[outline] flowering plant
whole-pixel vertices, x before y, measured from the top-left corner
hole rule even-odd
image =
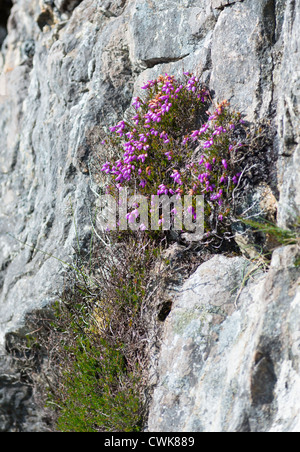
[[[110,129],[111,133],[101,144],[115,150],[113,160],[104,162],[100,170],[108,176],[107,193],[115,193],[125,187],[146,196],[157,195],[180,196],[187,195],[204,195],[205,203],[204,211],[206,232],[211,233],[224,232],[228,226],[233,193],[239,184],[243,169],[238,164],[238,155],[242,150],[244,145],[240,140],[238,131],[242,123],[241,114],[230,110],[229,103],[225,101],[215,106],[212,112],[208,112],[212,105],[212,99],[208,88],[193,74],[186,72],[183,76],[183,82],[168,74],[147,82],[142,88],[145,92],[144,96],[133,98],[134,113],[129,121],[123,120]],[[192,213],[196,219],[196,210],[192,206]],[[126,218],[131,219],[132,211]]]

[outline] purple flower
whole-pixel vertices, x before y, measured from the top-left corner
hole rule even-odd
[[[159,190],[157,191],[157,195],[161,195],[163,194],[167,195],[169,192],[168,188],[163,184],[162,183],[159,187]]]
[[[182,185],[181,176],[179,172],[177,171],[173,173],[170,177],[174,179],[174,182],[180,185]]]
[[[195,215],[195,210],[193,206],[188,206],[187,211],[189,214]]]
[[[232,180],[235,185],[237,185],[239,181],[239,179],[241,175],[241,173],[238,173],[234,176],[233,176]]]
[[[228,179],[227,177],[223,175],[220,179],[220,183],[227,183]]]
[[[207,132],[205,131],[207,131],[209,127],[209,123],[206,123],[206,124],[202,126],[200,130],[200,134],[205,133]]]
[[[108,174],[110,171],[110,162],[106,162],[103,166],[101,170],[102,171],[106,172]]]
[[[203,144],[203,148],[210,148],[214,143],[213,139],[212,139],[208,141]]]
[[[207,170],[208,171],[212,171],[212,167],[211,163],[207,162],[205,165],[205,166]]]
[[[203,173],[198,176],[198,181],[199,179],[202,184],[205,180],[206,182],[209,186],[209,180],[211,177],[211,175],[207,173]]]
[[[136,110],[140,108],[141,104],[140,99],[139,97],[135,97],[133,100],[133,101],[132,105],[134,106]]]
[[[196,130],[191,134],[191,138],[196,139],[197,137],[200,133],[200,131],[198,130]]]
[[[146,154],[142,154],[137,157],[137,158],[143,162],[141,163],[144,163],[146,158],[148,155]]]
[[[138,217],[135,215],[135,211],[131,212],[126,215],[126,217],[129,223],[134,223],[134,220]]]
[[[226,159],[223,159],[222,162],[222,164],[226,171],[228,169],[228,165]]]
[[[144,85],[140,88],[144,90],[145,90],[149,89],[155,85],[156,83],[156,81],[155,80],[151,80],[149,81]]]

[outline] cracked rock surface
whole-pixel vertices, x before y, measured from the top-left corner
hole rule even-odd
[[[15,0],[7,23],[0,25],[0,43],[3,38],[0,56],[0,341],[3,358],[0,364],[0,431],[26,431],[43,429],[36,419],[31,396],[23,386],[25,397],[15,398],[9,390],[23,384],[18,376],[7,379],[6,357],[4,351],[6,334],[21,328],[26,313],[47,305],[57,297],[63,286],[64,267],[58,259],[70,262],[77,246],[76,229],[81,248],[88,247],[91,230],[91,211],[94,201],[88,165],[89,154],[98,146],[101,127],[120,120],[142,82],[166,72],[179,76],[183,69],[196,72],[214,89],[217,100],[227,99],[251,121],[265,116],[270,117],[276,130],[275,151],[278,156],[278,220],[281,227],[291,226],[300,214],[299,82],[300,68],[300,3],[296,0],[118,0],[114,1],[100,0]],[[165,337],[171,348],[170,354],[162,347],[158,382],[149,419],[149,429],[155,431],[197,430],[204,431],[294,431],[300,428],[298,393],[299,358],[293,341],[300,329],[297,271],[292,264],[296,250],[289,249],[276,252],[269,275],[259,275],[242,291],[237,304],[230,294],[240,282],[243,260],[218,257],[200,267],[183,288],[165,325]],[[166,362],[174,371],[172,376],[165,370]],[[182,368],[178,368],[178,355],[182,360]],[[177,350],[171,340],[176,337]],[[26,406],[30,403],[30,417]],[[211,289],[211,300],[206,299]]]
[[[227,258],[219,255],[201,265],[182,287],[169,316],[166,320],[158,369],[158,379],[150,410],[148,431],[156,432],[298,432],[300,428],[300,405],[297,397],[300,387],[298,342],[300,321],[300,270],[294,267],[294,260],[299,251],[296,246],[275,250],[270,270],[267,275],[256,268],[249,267],[249,262],[241,258]],[[248,274],[247,284],[243,278]]]

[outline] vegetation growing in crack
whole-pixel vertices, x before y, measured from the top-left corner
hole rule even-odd
[[[243,222],[253,230],[255,234],[261,233],[271,241],[272,246],[267,254],[266,252],[263,256],[270,259],[274,250],[279,247],[283,246],[298,245],[300,248],[300,217],[293,226],[288,229],[282,228],[271,222],[262,218],[257,220],[247,220],[243,219]],[[295,264],[296,268],[299,264],[299,260],[296,260]]]
[[[151,324],[153,317],[164,320],[168,314],[153,313],[152,298],[163,274],[156,268],[163,251],[174,240],[186,245],[186,240],[181,232],[175,236],[163,230],[165,218],[161,215],[157,223],[162,231],[150,231],[141,223],[138,232],[94,231],[98,239],[86,261],[79,260],[60,302],[56,307],[56,317],[50,323],[41,318],[37,319],[37,341],[47,353],[53,377],[46,380],[49,394],[47,403],[56,410],[56,429],[63,431],[90,432],[138,431],[142,429],[145,421],[145,406],[144,392],[147,382],[147,372],[149,364]],[[99,191],[117,196],[125,188],[134,193],[139,193],[151,200],[152,194],[180,197],[186,195],[204,195],[205,234],[201,240],[190,247],[188,273],[206,259],[205,254],[227,250],[233,253],[237,250],[234,240],[233,222],[238,221],[237,210],[248,187],[265,179],[265,162],[260,156],[270,144],[266,126],[251,127],[243,121],[240,113],[231,110],[227,101],[214,105],[209,89],[193,74],[185,73],[182,82],[168,75],[149,81],[142,87],[146,95],[134,98],[132,119],[120,121],[102,141],[100,167],[95,164],[93,170],[101,180]],[[139,217],[139,204],[125,216],[129,223]],[[196,207],[191,205],[191,213],[197,221]],[[177,212],[174,208],[171,213],[174,222]],[[102,154],[108,159],[101,161]],[[46,329],[47,335],[39,334]]]
[[[111,157],[101,164],[101,171],[106,176],[102,183],[107,193],[113,195],[117,198],[124,189],[146,196],[150,203],[154,195],[180,198],[186,195],[204,195],[205,234],[202,241],[218,248],[226,242],[233,242],[232,224],[236,219],[236,211],[247,185],[249,185],[249,177],[263,180],[266,173],[262,158],[255,155],[269,144],[263,125],[253,128],[245,124],[240,113],[231,110],[228,102],[224,101],[214,106],[209,89],[199,81],[199,78],[189,73],[184,73],[184,81],[176,80],[174,76],[165,75],[147,82],[142,88],[145,92],[144,96],[135,98],[133,104],[135,111],[130,120],[123,120],[110,129],[112,133],[102,141],[101,160],[102,156]],[[138,202],[127,216],[129,223],[133,222],[140,216]],[[195,223],[197,219],[195,199],[190,209]],[[180,213],[174,207],[171,212],[173,224]],[[167,219],[162,214],[158,220],[158,226],[162,228]],[[144,231],[148,228],[142,221],[139,228]]]
[[[121,432],[140,431],[144,416],[143,392],[148,357],[147,353],[149,322],[146,311],[152,267],[160,251],[157,247],[141,237],[137,240],[132,234],[117,235],[107,237],[107,245],[95,244],[91,254],[84,265],[80,256],[74,273],[70,272],[62,298],[55,306],[55,315],[50,321],[41,312],[35,317],[32,328],[36,331],[31,339],[36,347],[40,348],[43,356],[48,356],[48,360],[43,368],[44,384],[40,392],[44,396],[43,403],[55,410],[55,430],[66,432]]]

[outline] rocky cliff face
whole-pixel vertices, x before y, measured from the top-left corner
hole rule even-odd
[[[251,265],[243,258],[229,258],[218,256],[203,264],[183,286],[178,295],[173,309],[166,322],[158,370],[158,377],[149,415],[149,431],[226,432],[297,432],[300,428],[300,409],[297,396],[300,389],[299,366],[299,321],[300,281],[299,270],[294,264],[298,251],[296,247],[287,247],[275,251],[270,269],[267,275],[258,267]]]
[[[163,72],[179,75],[183,69],[198,72],[214,91],[217,99],[227,99],[251,121],[266,116],[272,120],[276,130],[275,151],[277,155],[278,221],[280,226],[289,227],[300,214],[300,150],[299,146],[300,49],[300,4],[298,0],[113,0],[15,0],[13,5],[0,0],[1,18],[10,15],[7,23],[0,23],[0,41],[5,38],[1,51],[0,131],[2,144],[0,152],[0,341],[3,350],[6,332],[19,330],[26,312],[45,306],[57,296],[63,284],[62,263],[54,257],[70,262],[78,238],[82,252],[89,242],[92,207],[94,198],[88,163],[90,152],[98,146],[100,128],[121,118],[141,83]],[[154,392],[148,427],[150,431],[295,431],[300,429],[299,380],[299,355],[297,345],[300,335],[299,271],[294,265],[298,249],[294,247],[276,251],[269,274],[250,273],[243,258],[217,257],[202,265],[181,289],[165,327],[156,388]],[[0,371],[0,431],[39,430],[30,396],[18,376],[8,377],[4,353]],[[236,299],[236,286],[243,288]]]

